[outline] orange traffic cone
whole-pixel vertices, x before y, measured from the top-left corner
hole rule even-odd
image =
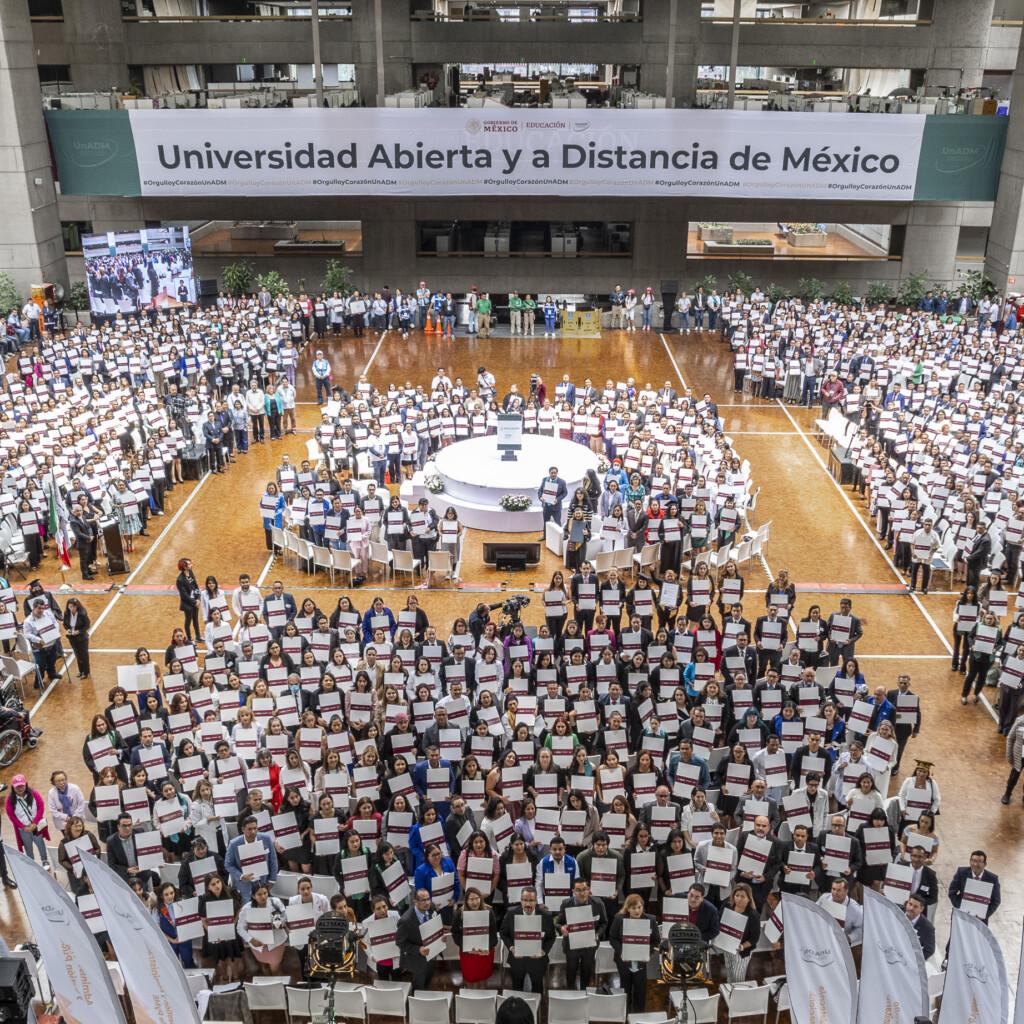
[[[428,310],[426,317],[424,333],[429,334],[434,332],[433,320],[431,312]]]

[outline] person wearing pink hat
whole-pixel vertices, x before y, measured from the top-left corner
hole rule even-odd
[[[29,786],[25,775],[18,774],[13,777],[5,805],[6,813],[14,826],[16,841],[20,851],[35,859],[38,851],[41,863],[48,870],[52,870],[48,860],[46,841],[50,839],[45,819],[45,804],[41,794]]]

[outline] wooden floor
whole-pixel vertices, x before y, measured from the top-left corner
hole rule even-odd
[[[576,380],[634,377],[639,383],[681,380],[718,401],[728,432],[742,456],[750,459],[755,485],[761,489],[754,523],[773,523],[764,568],[754,564],[746,569],[748,591],[764,589],[768,572],[788,569],[798,588],[796,614],[801,617],[811,603],[821,603],[824,614],[837,609],[840,595],[850,595],[867,634],[857,650],[870,685],[894,686],[898,671],[908,671],[922,700],[924,727],[908,753],[934,761],[943,799],[939,830],[942,846],[937,871],[944,884],[975,847],[988,850],[989,865],[1001,878],[1004,903],[991,922],[1013,978],[1019,950],[1024,884],[1020,846],[1024,813],[1018,796],[1008,808],[999,804],[1006,773],[1002,741],[986,708],[959,704],[960,677],[949,672],[952,593],[909,596],[865,519],[862,501],[837,487],[826,471],[823,450],[812,440],[814,412],[733,396],[731,360],[723,343],[713,335],[608,334],[596,341],[534,339],[442,341],[435,337],[342,339],[320,343],[332,361],[335,380],[350,382],[365,370],[378,386],[390,381],[428,382],[439,365],[471,382],[481,364],[495,373],[501,395],[513,381],[526,388],[531,370],[540,372],[551,389],[565,371]],[[255,449],[227,474],[175,489],[164,518],[151,521],[153,537],[140,540],[128,579],[83,585],[76,570],[68,574],[93,616],[93,680],[62,684],[43,695],[34,719],[46,735],[17,765],[44,794],[52,769],[63,768],[88,796],[91,786],[80,755],[91,712],[104,707],[119,665],[142,643],[159,658],[180,618],[174,588],[177,559],[190,556],[200,579],[211,573],[229,588],[245,570],[262,582],[281,578],[298,599],[310,594],[324,607],[333,607],[340,592],[331,589],[323,573],[312,580],[293,566],[269,562],[257,513],[258,500],[283,451],[301,458],[308,432]],[[556,564],[550,554],[530,578],[502,575],[484,567],[477,554],[480,536],[469,534],[462,586],[417,591],[422,607],[443,628],[479,600],[497,601],[503,584],[515,589],[546,583]],[[0,895],[0,931],[10,943],[26,938],[26,927],[17,895]],[[308,369],[308,350],[300,377],[300,428],[309,431],[318,420]],[[940,943],[948,937],[949,903],[942,897],[937,918]],[[60,578],[51,555],[40,573],[48,584]],[[542,620],[539,594],[525,612],[528,623]],[[367,607],[371,586],[352,594],[359,608]],[[405,596],[391,591],[384,597],[394,608]]]

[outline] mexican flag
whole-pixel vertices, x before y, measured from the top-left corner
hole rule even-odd
[[[70,539],[67,513],[63,503],[57,503],[55,489],[51,486],[48,496],[48,532],[55,540],[58,554],[61,564],[59,569],[63,572],[71,569],[70,551]]]

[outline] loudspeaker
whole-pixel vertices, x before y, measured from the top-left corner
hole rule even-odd
[[[499,571],[518,572],[525,572],[527,567],[527,557],[525,551],[520,549],[500,552],[496,556],[496,569]]]
[[[7,1024],[22,1024],[28,1020],[33,996],[33,986],[30,973],[25,962],[17,957],[0,958],[0,1022]]]
[[[678,294],[679,286],[678,280],[661,280],[661,295],[663,310],[663,322],[662,331],[671,331],[671,321],[675,303]]]

